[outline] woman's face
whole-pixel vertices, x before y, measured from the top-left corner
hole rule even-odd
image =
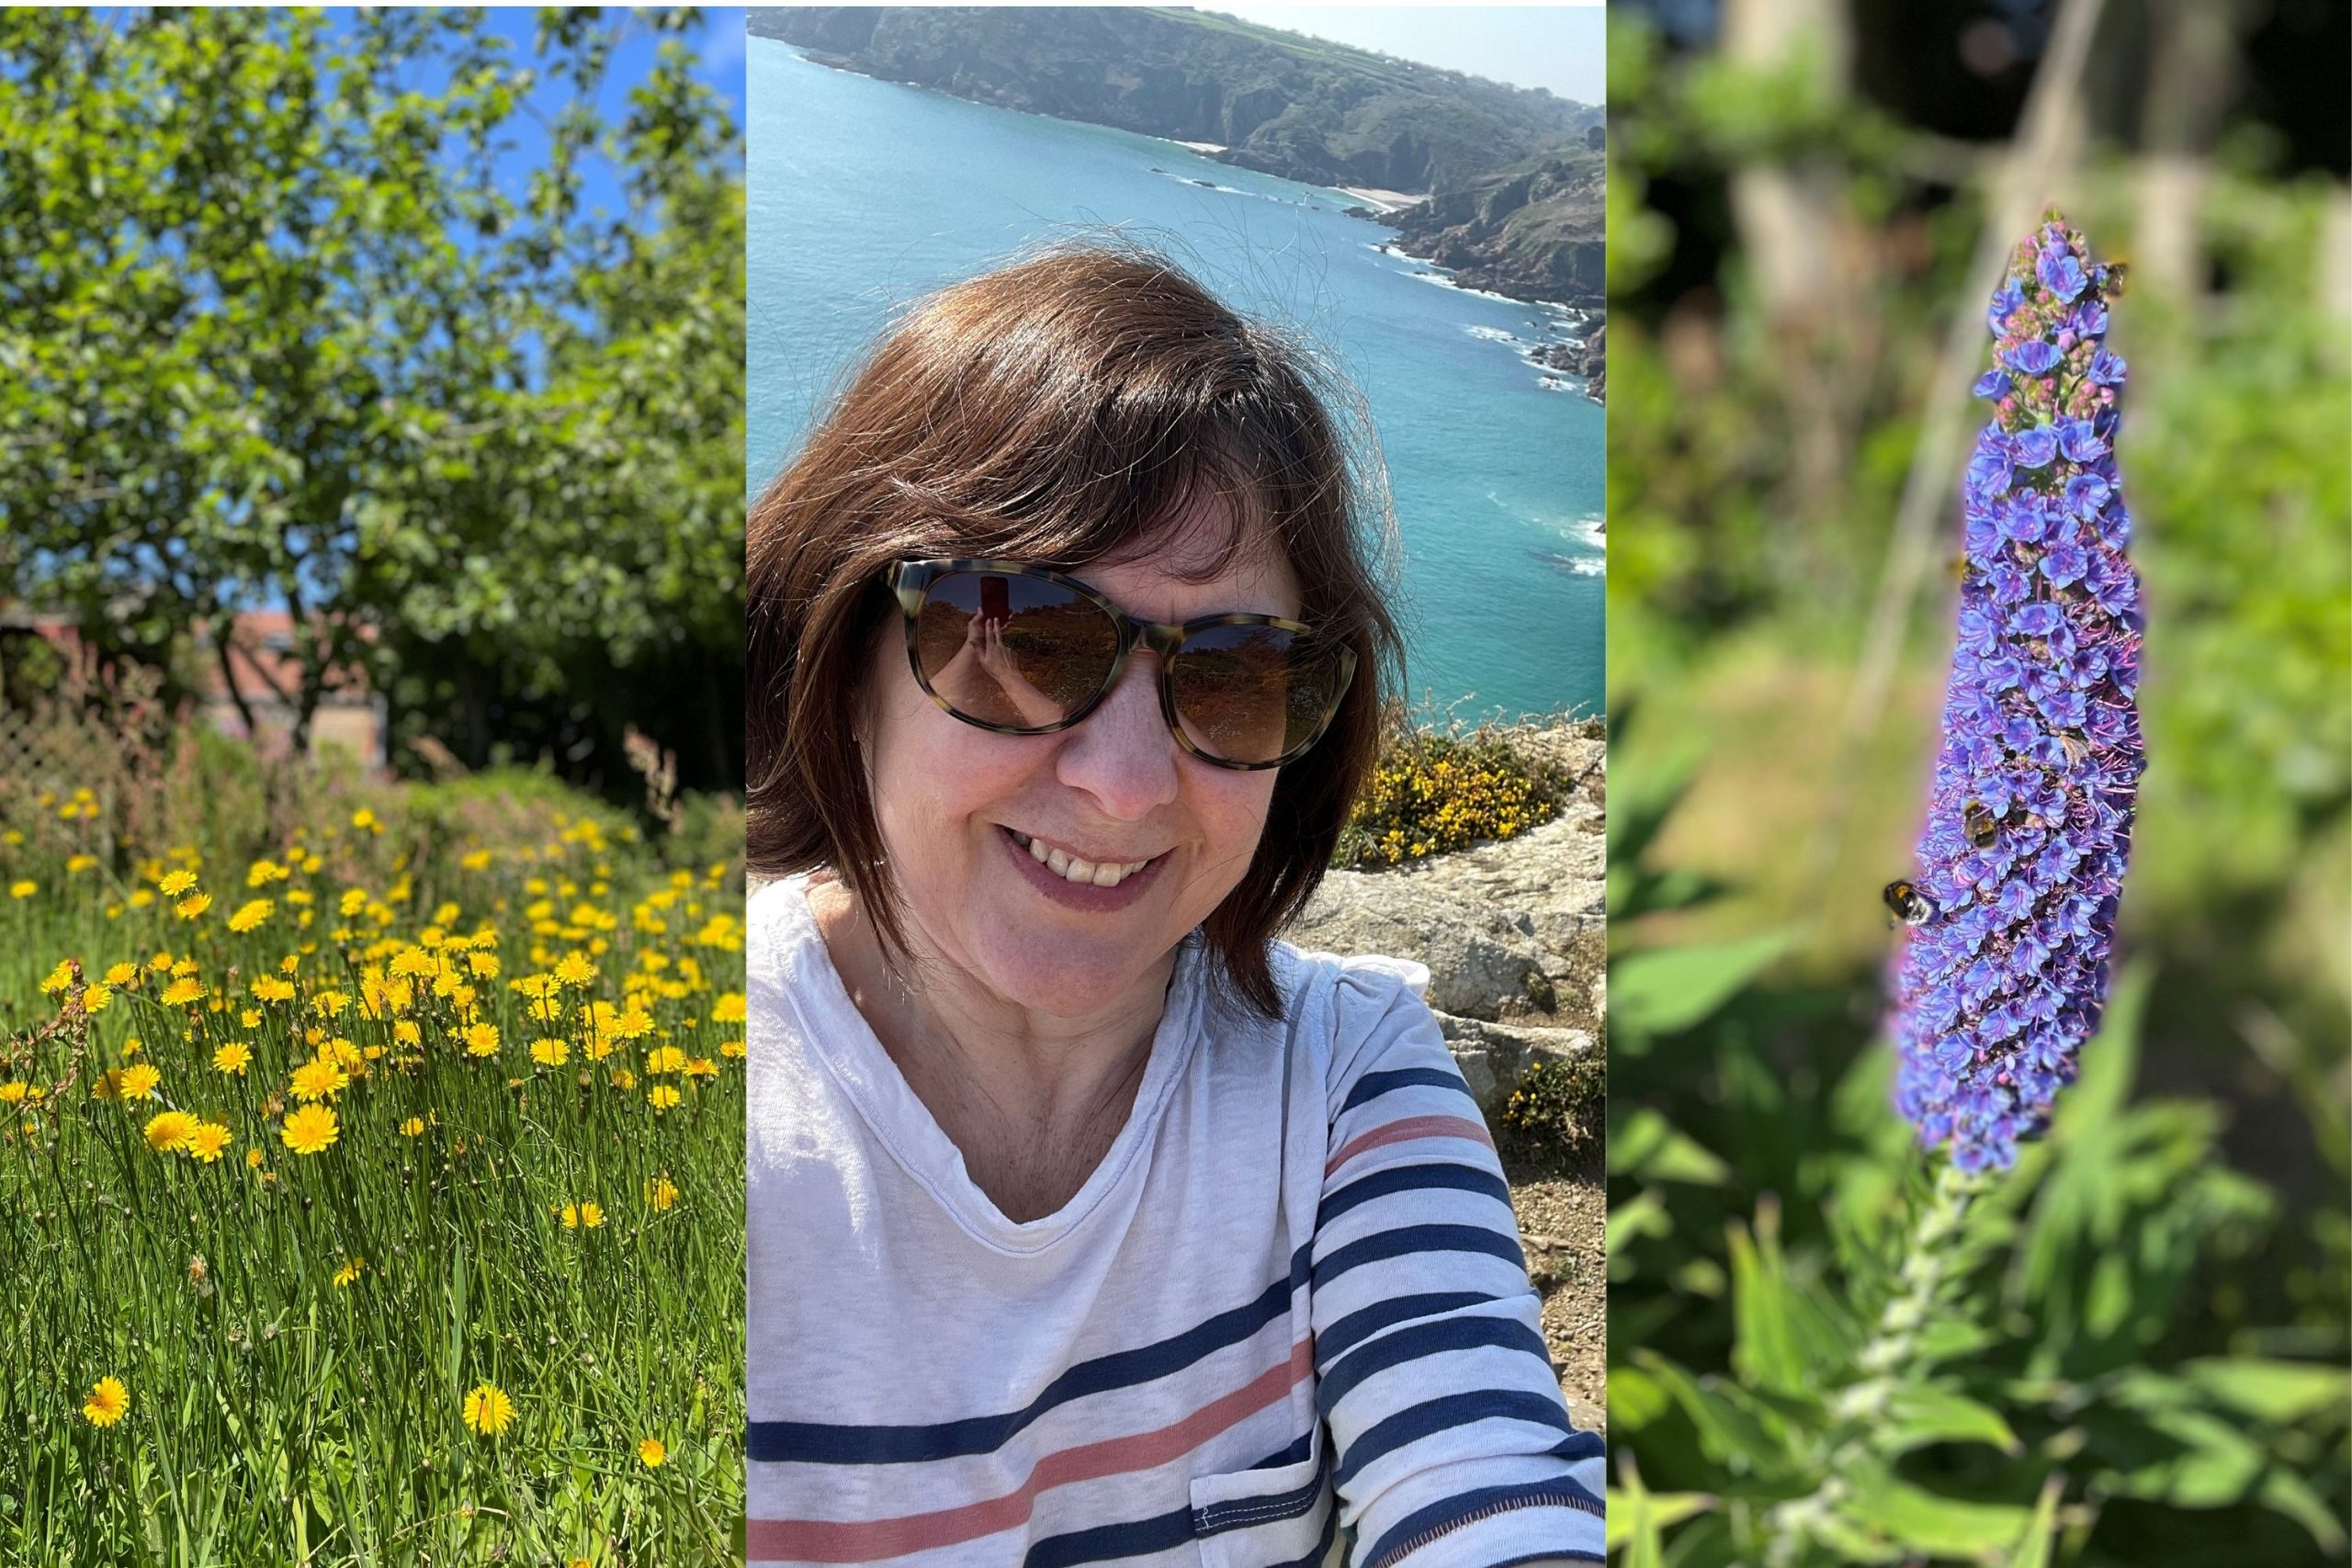
[[[1026,1010],[1075,1019],[1136,1000],[1136,989],[1164,985],[1163,959],[1242,879],[1260,843],[1277,773],[1215,768],[1183,752],[1169,731],[1159,703],[1159,659],[1138,646],[1102,704],[1076,728],[1043,736],[1005,736],[980,729],[942,712],[914,682],[899,639],[888,637],[871,678],[870,779],[878,824],[918,952],[948,964],[982,991]],[[1297,617],[1298,586],[1277,549],[1246,548],[1212,580],[1190,582],[1170,569],[1207,563],[1225,533],[1196,510],[1182,514],[1142,558],[1073,571],[1134,617],[1170,624],[1231,611]],[[1036,857],[1038,850],[1097,866],[1148,863],[1109,888],[1074,880]]]

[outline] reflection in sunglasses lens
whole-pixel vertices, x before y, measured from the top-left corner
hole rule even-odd
[[[1038,728],[1059,722],[1100,691],[1118,650],[1119,628],[1100,607],[1057,583],[996,573],[954,572],[934,581],[927,592],[917,627],[918,658],[926,682],[956,713],[986,724],[1012,728]]]
[[[1299,640],[1292,632],[1279,627],[1244,625],[1204,628],[1189,637],[1170,668],[1175,705],[1187,739],[1204,753],[1231,762],[1271,762],[1306,741],[1325,719],[1336,677],[1336,653]]]

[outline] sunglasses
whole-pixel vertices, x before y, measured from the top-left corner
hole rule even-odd
[[[890,586],[902,610],[910,664],[917,682],[948,715],[997,734],[1042,736],[1083,722],[1115,684],[1138,642],[1158,656],[1160,709],[1179,746],[1205,763],[1236,770],[1270,769],[1306,752],[1328,728],[1355,671],[1355,651],[1342,643],[1319,640],[1306,624],[1263,615],[1227,613],[1173,625],[1137,620],[1085,583],[1049,570],[997,560],[955,558],[902,560],[891,571]]]

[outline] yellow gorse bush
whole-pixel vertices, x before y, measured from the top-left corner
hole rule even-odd
[[[1385,734],[1380,759],[1342,831],[1333,863],[1345,866],[1388,866],[1487,840],[1510,839],[1558,815],[1566,784],[1554,771],[1523,758],[1490,730],[1459,734],[1394,724]]]

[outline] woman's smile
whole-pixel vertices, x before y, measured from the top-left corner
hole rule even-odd
[[[1065,908],[1092,913],[1111,913],[1129,908],[1148,892],[1170,854],[1165,851],[1136,860],[1086,860],[1040,837],[1033,837],[1000,825],[995,830],[1023,879],[1051,901]]]

